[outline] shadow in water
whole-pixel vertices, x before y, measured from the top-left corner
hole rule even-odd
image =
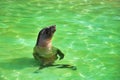
[[[15,69],[22,69],[32,67],[36,67],[34,66],[38,67],[40,65],[33,59],[35,58],[29,58],[25,57],[23,58],[19,58],[11,59],[8,61],[4,62],[0,62],[0,68],[12,70]]]

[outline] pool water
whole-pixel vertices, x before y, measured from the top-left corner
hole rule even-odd
[[[5,0],[0,0],[0,80],[119,80],[120,78],[120,31],[120,0],[61,0]],[[65,57],[62,61],[56,60],[56,64],[60,63],[61,64],[70,64],[78,67],[75,71],[68,69],[64,69],[66,68],[61,69],[54,67],[45,68],[37,73],[33,72],[38,69],[39,65],[34,59],[32,55],[34,44],[35,46],[37,36],[39,31],[44,27],[48,26],[57,24],[57,30],[53,38],[53,45],[60,49],[65,55]]]

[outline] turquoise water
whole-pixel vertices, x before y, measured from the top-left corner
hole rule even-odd
[[[119,80],[120,78],[120,48],[120,32],[119,34],[120,26],[120,1],[118,0],[61,0],[63,1],[57,0],[0,0],[0,80]],[[54,67],[46,68],[42,70],[38,73],[34,73],[35,70],[38,69],[39,65],[34,59],[32,55],[34,45],[35,45],[38,33],[42,28],[53,24],[57,24],[57,30],[53,38],[53,45],[57,47],[64,52],[65,58],[60,61],[56,61],[56,63],[66,63],[77,66],[77,70],[73,71],[69,69],[59,69]]]

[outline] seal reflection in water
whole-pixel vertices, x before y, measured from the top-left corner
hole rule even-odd
[[[52,46],[51,41],[52,43],[52,38],[56,30],[56,26],[55,25],[48,27],[44,28],[39,32],[36,44],[34,48],[34,50],[33,55],[36,60],[40,63],[40,68],[38,69],[41,69],[45,67],[52,66],[58,66],[60,68],[73,68],[74,69],[75,68],[76,70],[76,67],[65,64],[61,64],[53,65],[53,64],[59,57],[59,61],[60,60],[64,58],[64,54],[58,49],[57,48]]]

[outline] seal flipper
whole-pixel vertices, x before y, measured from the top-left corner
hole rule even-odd
[[[73,70],[77,70],[77,68],[78,67],[67,64],[61,64],[56,68],[69,68]]]
[[[64,54],[58,49],[57,48],[57,53],[60,57],[59,60],[63,59],[64,58]]]

